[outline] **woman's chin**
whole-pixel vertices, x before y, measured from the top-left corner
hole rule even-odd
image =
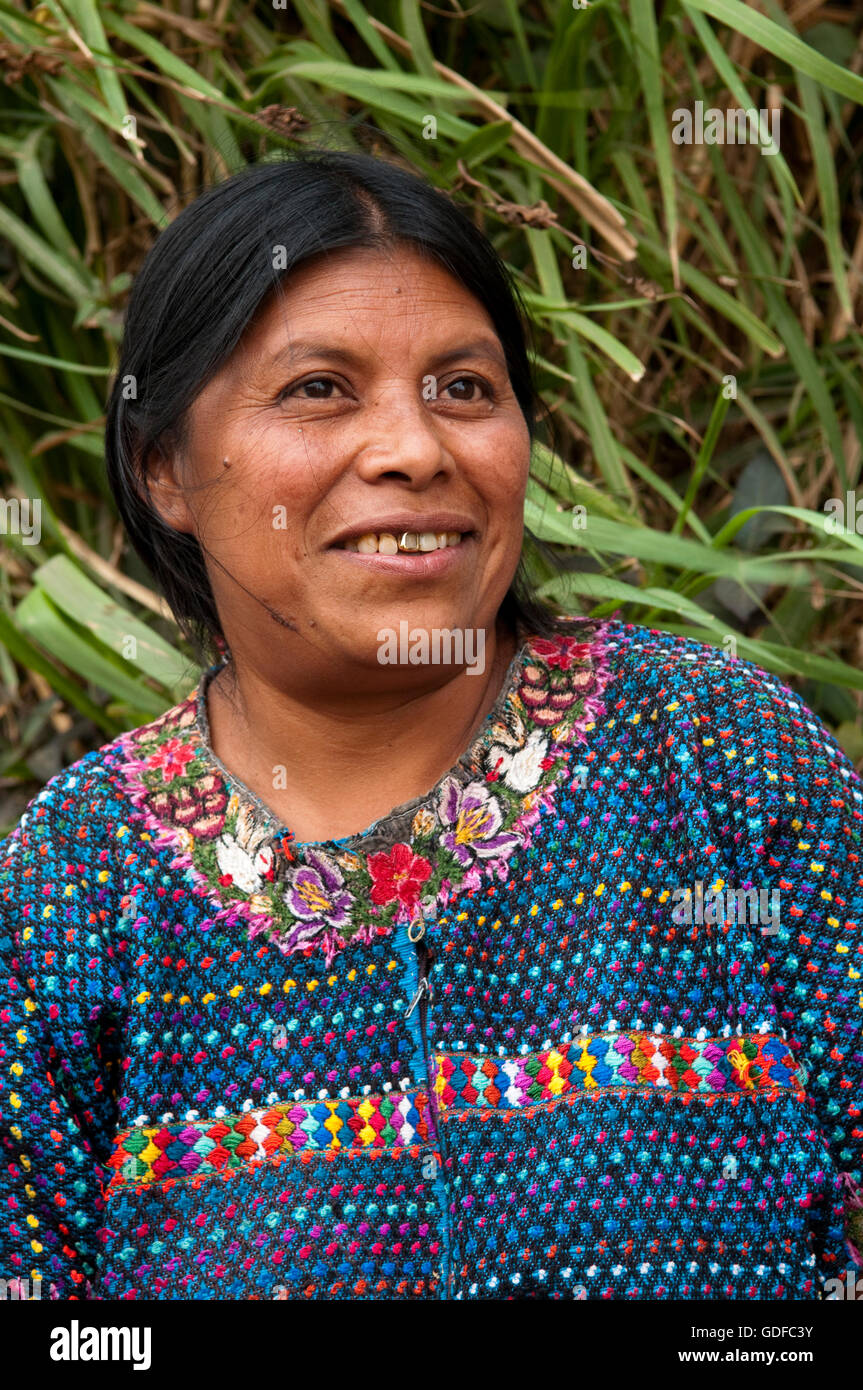
[[[373,672],[389,672],[396,680],[420,687],[424,684],[436,686],[444,683],[448,677],[465,668],[479,675],[485,668],[487,632],[483,626],[465,626],[454,621],[452,613],[442,613],[421,621],[389,614],[383,617],[361,644],[354,645],[351,653],[353,664]],[[359,633],[356,629],[352,635],[355,643]]]

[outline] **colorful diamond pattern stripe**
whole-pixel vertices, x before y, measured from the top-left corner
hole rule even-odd
[[[431,1135],[425,1115],[429,1096],[423,1091],[390,1093],[316,1102],[290,1102],[221,1118],[132,1128],[117,1135],[108,1166],[114,1170],[108,1190],[118,1187],[220,1172],[271,1157],[323,1150],[404,1148],[427,1141]]]
[[[516,1057],[462,1054],[435,1054],[433,1088],[441,1111],[469,1108],[518,1108],[549,1101],[574,1092],[592,1093],[616,1087],[662,1089],[677,1093],[732,1094],[785,1090],[801,1093],[805,1076],[785,1042],[774,1035],[751,1035],[717,1039],[676,1038],[636,1032],[613,1035],[582,1036],[561,1047]]]

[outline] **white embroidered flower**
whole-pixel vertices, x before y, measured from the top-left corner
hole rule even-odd
[[[247,893],[257,893],[263,885],[263,876],[271,866],[274,858],[272,848],[266,847],[254,855],[247,853],[233,837],[223,834],[215,843],[216,858],[222,874],[231,876],[234,885]]]
[[[523,748],[513,753],[498,745],[491,747],[487,756],[488,765],[498,770],[507,786],[520,793],[526,793],[535,788],[539,781],[543,770],[541,764],[547,755],[548,741],[543,732],[536,730],[529,737]]]
[[[266,840],[270,837],[272,830],[264,823],[257,823],[254,814],[248,805],[242,805],[239,811],[235,831],[236,842],[247,854],[254,856]]]

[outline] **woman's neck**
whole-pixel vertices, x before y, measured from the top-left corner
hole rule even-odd
[[[279,689],[245,664],[230,673],[225,667],[208,683],[207,700],[211,748],[227,769],[248,786],[293,834],[297,842],[316,842],[358,834],[400,804],[426,794],[464,753],[497,699],[520,640],[512,629],[501,623],[487,638],[485,672],[471,675],[464,669],[440,687],[382,705],[380,701],[349,697],[341,713]]]

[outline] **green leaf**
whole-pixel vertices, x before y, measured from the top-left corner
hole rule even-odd
[[[786,32],[775,23],[740,0],[681,0],[685,11],[701,11],[749,38],[765,50],[788,64],[793,68],[810,76],[829,88],[857,103],[863,103],[863,79],[825,58],[814,48],[796,35]]]
[[[19,187],[27,201],[35,220],[48,240],[67,262],[78,265],[84,275],[88,274],[82,262],[79,249],[67,228],[52,196],[39,159],[39,144],[45,134],[45,127],[39,125],[23,142],[16,154]]]
[[[801,584],[806,582],[806,577],[783,557],[782,561],[767,557],[737,555],[685,538],[666,535],[645,527],[630,527],[589,513],[585,529],[574,529],[563,515],[541,512],[535,503],[526,499],[525,518],[533,533],[540,539],[588,549],[598,554],[616,554],[663,566],[672,565],[688,571],[732,578],[743,584],[747,582]]]
[[[473,96],[436,76],[432,77],[396,70],[362,69],[324,59],[292,62],[287,70],[293,77],[307,77],[333,86],[336,90],[366,94],[372,92],[379,100],[385,92],[396,91],[466,104],[473,103]]]
[[[120,82],[114,67],[114,63],[100,15],[100,11],[94,0],[62,0],[63,6],[96,59],[95,76],[109,109],[113,115],[118,131],[122,129],[123,122],[128,114],[128,105]]]
[[[153,718],[166,710],[166,700],[100,652],[95,642],[74,628],[40,588],[33,588],[19,604],[15,612],[15,620],[20,629],[66,666],[80,674],[83,679],[116,697],[148,711]]]
[[[678,284],[679,270],[677,249],[678,217],[669,125],[664,108],[662,70],[654,5],[654,0],[630,0],[630,15],[635,43],[635,55],[645,102],[665,217],[668,252],[674,283]]]
[[[604,409],[595,389],[584,357],[575,336],[571,334],[566,341],[565,354],[570,375],[580,401],[599,468],[610,491],[621,499],[632,491],[631,484],[624,467]],[[554,246],[548,235],[528,226],[525,233],[535,264],[542,292],[550,298],[561,300],[565,298],[559,267],[554,255]]]
[[[821,97],[813,80],[799,73],[798,84],[805,116],[813,159],[822,218],[822,229],[835,291],[849,322],[854,322],[854,313],[849,292],[846,259],[842,244],[840,203],[834,158],[826,130]]]
[[[374,55],[385,69],[398,70],[398,63],[383,39],[374,28],[369,19],[362,4],[357,0],[342,0],[342,7],[357,31]]]
[[[616,501],[602,489],[580,477],[572,467],[556,456],[540,441],[533,441],[530,475],[527,492],[539,506],[553,506],[558,498],[570,503],[584,506],[599,515],[631,525],[641,525],[639,518]]]
[[[710,616],[700,606],[674,591],[654,586],[638,587],[607,575],[570,571],[541,586],[540,596],[561,599],[571,593],[579,594],[595,600],[612,599],[631,604],[649,604],[658,611],[672,612],[700,623],[708,621]]]
[[[4,611],[0,608],[0,642],[25,669],[34,671],[43,677],[63,700],[78,710],[96,726],[112,737],[121,730],[89,697],[76,682],[70,679],[46,658],[36,645],[18,628]]]
[[[698,453],[688,488],[672,527],[672,534],[679,535],[683,528],[688,514],[696,496],[705,471],[712,457],[717,440],[730,404],[730,399],[722,391],[716,398],[707,429]]]
[[[749,110],[754,104],[731,59],[726,53],[704,15],[690,7],[689,18],[701,45],[726,87],[742,110]],[[798,206],[803,206],[803,197],[784,156],[779,151],[767,158],[767,165],[778,186],[784,183],[790,190]]]
[[[436,77],[433,55],[427,39],[418,0],[400,0],[400,11],[404,36],[410,43],[414,62],[419,72],[429,77]]]
[[[187,680],[188,662],[179,651],[107,594],[84,574],[67,556],[57,555],[37,570],[33,580],[48,596],[60,611],[64,612],[80,626],[90,631],[105,646],[126,662],[157,682],[169,693],[177,692]],[[134,641],[135,654],[127,656],[126,649],[131,647],[130,638]]]
[[[84,364],[68,360],[55,358],[29,349],[19,348],[7,343],[0,342],[0,355],[14,358],[81,374],[105,376],[109,375],[112,369],[108,367],[88,366]]]
[[[459,161],[469,168],[488,161],[509,143],[513,126],[511,121],[498,121],[487,124],[465,140],[456,145],[442,165],[441,170],[441,178],[449,176],[454,172]]]
[[[158,70],[181,85],[221,103],[225,101],[224,94],[195,69],[180,58],[148,32],[126,21],[115,11],[104,8],[103,12],[107,29],[117,37],[149,59]]]
[[[72,84],[62,80],[47,79],[57,99],[79,128],[83,139],[114,179],[155,225],[161,227],[167,220],[165,211],[145,180],[131,161],[114,146],[108,133],[88,113],[80,102]]]
[[[7,238],[23,257],[76,302],[92,298],[100,289],[98,282],[83,266],[59,255],[48,243],[6,207],[0,204],[0,236]]]
[[[551,312],[547,316],[552,322],[566,324],[605,353],[612,361],[634,381],[640,381],[644,374],[644,364],[618,339],[587,316],[572,310],[562,312]]]

